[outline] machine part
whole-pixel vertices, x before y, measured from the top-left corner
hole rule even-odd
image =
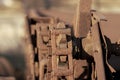
[[[50,44],[49,42],[50,42],[49,39],[50,39],[49,31],[48,31],[48,27],[47,26],[49,26],[49,25],[39,24],[39,25],[37,25],[37,48],[38,48],[38,61],[39,61],[39,65],[40,67],[39,68],[40,68],[40,70],[43,69],[43,72],[42,71],[39,71],[39,73],[44,73],[44,74],[41,75],[41,74],[40,74],[40,80],[42,79],[42,80],[44,80],[44,78],[46,73],[44,73],[45,72],[45,66],[49,67],[49,66],[47,66],[48,65],[48,62],[47,63],[45,59],[48,59],[49,55],[52,53],[50,52],[50,47],[46,45]],[[44,35],[44,32],[46,32]],[[46,33],[48,33],[47,35]],[[48,60],[47,60],[48,61]],[[48,70],[47,71],[48,71]]]
[[[92,26],[91,30],[93,30],[91,32],[93,36],[92,39],[93,37],[93,41],[97,41],[92,44],[96,46],[93,46],[93,52],[96,51],[97,51],[98,54],[93,54],[95,62],[97,79],[100,80],[101,80],[102,77],[104,80],[106,79],[113,80],[112,73],[112,72],[116,72],[115,71],[108,62],[108,57],[107,59],[108,55],[108,46],[104,36],[103,35],[102,30],[100,26],[102,23],[102,21],[106,21],[104,17],[97,13],[97,15],[95,11],[93,11],[92,14]],[[101,72],[99,72],[102,71],[103,73],[101,76]],[[99,40],[94,40],[94,39],[98,39]],[[98,70],[96,69],[101,70],[99,71],[97,71]],[[97,28],[95,28],[96,25]],[[99,65],[98,67],[96,66]],[[107,71],[107,75],[106,73]],[[94,50],[95,49],[97,50]],[[101,53],[98,53],[99,52]],[[98,68],[99,67],[101,68]]]
[[[105,69],[103,56],[102,47],[100,41],[101,43],[100,36],[98,27],[97,23],[94,27],[93,25],[92,31],[93,29],[92,33],[93,37],[93,41],[97,41],[93,43],[94,47],[93,46],[94,53],[95,54],[93,54],[96,65],[97,77],[98,80],[106,80],[105,73]]]
[[[34,44],[33,42],[34,46],[34,54],[35,52],[34,57],[34,62],[37,63],[37,66],[35,66],[35,73],[36,73],[38,74],[34,76],[38,78],[36,79],[42,80],[46,80],[50,79],[51,75],[50,73],[52,69],[50,68],[52,68],[51,64],[52,66],[51,57],[51,53],[52,55],[51,50],[51,39],[50,30],[55,27],[55,23],[56,23],[54,19],[49,17],[43,17],[35,18],[35,17],[31,19],[35,22],[31,27],[31,34],[33,38]]]
[[[34,25],[33,23],[31,27],[31,32],[35,39],[33,39],[35,45],[34,46],[34,53],[35,58],[34,62],[40,65],[38,66],[35,72],[36,73],[38,78],[37,80],[79,80],[81,79],[86,80],[84,79],[91,80],[105,80],[110,79],[108,80],[113,80],[113,76],[112,73],[116,72],[110,65],[108,62],[108,55],[109,51],[108,46],[106,39],[103,35],[101,28],[101,21],[106,21],[106,19],[101,15],[95,11],[90,11],[91,0],[88,1],[84,0],[80,0],[77,11],[77,16],[76,14],[75,22],[72,27],[72,29],[68,24],[66,27],[66,24],[60,21],[55,20],[50,17],[45,17],[33,18]],[[37,71],[38,69],[39,67],[39,71]],[[77,70],[81,70],[77,72]],[[82,64],[79,66],[77,65]]]
[[[55,29],[51,30],[51,36],[52,52],[52,72],[53,70],[52,75],[52,79],[50,80],[58,80],[59,78],[62,79],[70,80],[74,80],[73,73],[73,66],[72,51],[72,45],[71,41],[69,42],[68,43],[66,39],[65,38],[65,34],[71,35],[70,33],[72,32],[65,31],[66,29],[64,24],[60,23],[58,23],[57,27]],[[67,58],[63,60],[60,60],[64,58]],[[59,42],[56,41],[59,40]],[[63,48],[64,46],[64,50]],[[59,37],[60,36],[62,37]],[[58,38],[60,39],[57,39]]]
[[[56,75],[56,80],[59,78],[65,78],[69,80],[73,75],[73,69],[72,65],[73,67],[72,60],[72,54],[71,49],[72,51],[72,45],[71,41],[67,43],[67,40],[66,35],[71,35],[71,31],[70,28],[66,28],[65,24],[63,23],[59,23],[53,22],[53,21],[52,17],[51,19],[46,17],[47,18],[42,18],[42,17],[38,19],[34,19],[36,22],[36,24],[32,25],[31,28],[31,34],[34,35],[36,34],[36,38],[37,42],[36,41],[36,46],[33,47],[37,49],[35,49],[33,50],[37,53],[34,54],[38,56],[35,57],[39,58],[34,62],[37,64],[39,63],[39,72],[36,70],[37,66],[35,66],[35,73],[39,74],[39,78],[40,80],[44,80],[47,79],[47,80],[51,78],[51,80],[55,80],[54,79]],[[55,67],[53,66],[58,64],[58,62],[60,62],[60,63],[60,67],[61,65],[62,64],[66,65],[65,68],[63,67],[65,66],[58,68],[58,72],[57,70],[56,72],[57,68],[58,67],[54,68]],[[59,48],[54,48],[55,45],[57,45],[58,46],[55,46]],[[65,71],[66,68],[67,69],[68,66],[68,70],[66,71]],[[58,61],[57,63],[55,64],[55,61]],[[52,38],[54,37],[56,36],[56,38]],[[63,68],[65,70],[62,70],[61,70]],[[55,42],[55,44],[52,43]],[[66,47],[68,46],[69,48]],[[61,48],[60,50],[58,49]],[[66,49],[64,49],[65,47]],[[63,48],[64,50],[62,50]],[[61,60],[59,61],[57,60]],[[60,70],[59,69],[60,68],[61,69]],[[70,73],[70,77],[69,75]],[[62,51],[62,54],[61,52]]]
[[[85,37],[86,37],[89,31],[91,24],[91,14],[90,13],[92,0],[79,0],[77,10],[75,17],[75,18],[74,22],[75,20],[74,25],[74,34],[76,38]]]

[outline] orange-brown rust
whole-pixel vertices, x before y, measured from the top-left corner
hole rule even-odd
[[[79,0],[77,10],[74,21],[74,26],[73,24],[74,28],[74,34],[76,38],[85,37],[86,37],[91,25],[90,26],[91,22],[91,14],[90,13],[92,0]]]
[[[71,46],[66,47],[65,49],[61,49],[57,47],[57,39],[56,38],[57,36],[61,36],[60,35],[56,35],[59,34],[68,34],[69,32],[64,33],[64,31],[65,26],[64,25],[62,29],[62,25],[60,29],[59,27],[53,30],[51,30],[51,37],[52,51],[52,71],[53,69],[52,76],[53,78],[50,80],[57,80],[57,78],[61,76],[61,77],[64,76],[68,79],[66,80],[74,80],[73,73],[73,60],[72,55]],[[62,64],[60,59],[62,58],[59,59],[59,57],[64,57],[62,56],[67,56],[68,58],[69,59],[64,62],[68,61],[66,62],[69,62],[64,64],[68,65],[68,69],[67,70],[65,65],[60,65]],[[60,39],[64,38],[65,40],[64,35],[62,35],[62,37]],[[63,30],[61,33],[61,31],[56,31],[58,30]],[[68,45],[68,42],[65,42],[67,43],[63,43],[66,44]],[[58,44],[59,46],[61,43]],[[56,33],[54,32],[58,32],[57,33],[57,34]]]

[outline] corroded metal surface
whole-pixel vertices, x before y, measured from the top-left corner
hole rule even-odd
[[[62,76],[66,76],[65,78],[69,80],[73,75],[73,71],[71,66],[73,66],[72,61],[73,63],[72,58],[72,51],[71,53],[72,47],[72,43],[70,42],[69,41],[67,45],[67,41],[66,34],[69,35],[71,35],[71,31],[70,28],[65,28],[65,27],[64,23],[59,23],[53,22],[54,20],[47,17],[45,18],[40,17],[42,18],[37,19],[37,23],[36,24],[31,26],[31,35],[36,35],[36,46],[34,46],[34,53],[35,51],[34,57],[36,58],[35,56],[37,55],[38,60],[34,60],[34,64],[35,68],[34,67],[35,74],[34,72],[35,76],[35,77],[39,77],[40,80],[44,80],[46,78],[47,80],[49,79],[54,80],[54,79],[56,75],[56,80],[61,77],[62,80]],[[66,66],[67,65],[68,65],[69,69],[67,70],[65,70],[66,68],[67,69],[67,66],[63,67],[62,68],[61,66],[59,71],[59,67],[57,71],[57,67],[53,66],[56,65],[57,65],[58,61],[57,63],[54,62],[58,60],[58,59],[62,59],[59,61],[65,61],[62,63],[66,62]],[[55,46],[56,45],[58,45],[58,50]],[[44,74],[45,70],[47,70],[46,74],[45,72]],[[70,48],[67,48],[68,45]],[[63,71],[60,69],[64,69]],[[55,37],[56,35],[57,37],[57,38]],[[69,63],[67,64],[67,61]],[[36,63],[38,65],[35,65]],[[52,37],[54,36],[55,38]],[[59,49],[60,48],[61,46],[61,49]],[[47,20],[47,24],[46,22]],[[66,44],[66,48],[65,46]],[[37,52],[36,50],[37,48]],[[67,49],[64,49],[65,48]],[[68,60],[67,59],[68,57]],[[69,76],[70,75],[72,76]]]
[[[91,25],[90,24],[91,22],[90,21],[91,17],[90,19],[91,16],[90,13],[92,0],[79,0],[77,10],[75,17],[74,24],[74,31],[75,37],[79,38],[82,37],[86,37]]]
[[[54,19],[50,18],[45,17],[47,18],[42,17],[44,18],[40,17],[42,18],[33,19],[36,21],[36,24],[32,25],[31,28],[31,35],[36,36],[35,40],[36,38],[36,40],[34,44],[35,45],[34,48],[34,64],[35,62],[34,67],[34,71],[35,75],[34,77],[38,79],[43,80],[44,78],[48,78],[50,76],[48,75],[51,70],[51,69],[49,65],[51,65],[51,62],[49,62],[51,58],[50,55],[51,55],[50,38],[51,38],[49,32],[50,34],[50,32],[49,28],[50,30],[53,26],[52,25],[54,22],[51,21]],[[43,73],[45,72],[45,69],[47,69],[47,73]],[[46,65],[47,67],[47,68],[45,67]],[[46,34],[47,33],[49,34]]]
[[[71,42],[67,42],[66,35],[66,34],[70,34],[71,33],[69,29],[69,32],[64,33],[65,31],[64,32],[65,28],[65,25],[62,23],[58,23],[57,27],[51,31],[51,36],[52,52],[52,70],[53,70],[52,74],[52,78],[51,80],[65,79],[68,80],[74,80],[73,73],[73,66],[72,51],[72,44]],[[58,44],[56,44],[58,40],[59,40]],[[61,30],[63,31],[58,31]],[[60,36],[62,37],[59,37]],[[65,77],[62,77],[63,76]]]
[[[98,23],[94,24],[94,26],[92,28],[92,35],[93,37],[92,38],[94,43],[92,44],[94,45],[93,48],[93,54],[96,65],[96,69],[97,79],[100,80],[106,80],[105,73],[105,69],[104,62],[102,49],[100,37],[99,28]],[[97,42],[94,42],[95,41]]]
[[[94,11],[90,11],[91,7],[91,0],[79,0],[78,8],[76,14],[74,21],[74,23],[65,23],[68,22],[64,19],[66,19],[66,15],[62,15],[58,14],[60,18],[59,19],[55,19],[55,15],[57,15],[53,12],[49,14],[51,15],[47,15],[45,14],[49,12],[41,13],[39,14],[37,11],[33,10],[30,11],[27,18],[29,25],[24,25],[25,27],[25,36],[23,41],[26,41],[24,42],[25,52],[25,56],[26,62],[25,60],[26,65],[25,76],[24,80],[114,80],[118,79],[119,80],[119,70],[113,69],[115,68],[111,66],[108,61],[111,56],[111,55],[120,56],[120,44],[119,39],[116,43],[112,43],[109,39],[109,38],[105,36],[101,27],[103,22],[101,21],[106,21],[105,18],[98,13]],[[9,77],[0,77],[1,80],[11,80],[18,79],[23,80],[17,75],[21,74],[20,71],[15,70],[17,71],[15,73],[7,61],[5,61],[0,56],[0,63],[1,61],[0,68],[0,72],[5,73],[5,72],[4,68],[3,70],[4,64],[6,69],[10,75],[13,73],[15,74],[15,79],[13,74],[13,78]],[[27,23],[27,20],[22,22]],[[67,19],[70,20],[68,17]]]
[[[69,80],[75,80],[84,79],[95,80],[97,77],[97,80],[106,80],[108,79],[113,80],[111,71],[116,72],[113,68],[109,65],[107,57],[108,56],[107,49],[107,43],[102,33],[101,35],[101,29],[99,24],[100,24],[102,20],[106,21],[105,18],[95,11],[94,14],[90,10],[91,0],[88,2],[81,0],[78,6],[77,13],[76,17],[74,21],[75,23],[69,25],[72,25],[72,27],[68,25],[66,27],[65,23],[61,23],[61,21],[55,21],[47,17],[41,18],[43,17],[35,18],[34,17],[34,21],[36,21],[35,25],[32,25],[31,30],[34,30],[30,32],[34,35],[36,35],[36,47],[35,52],[41,56],[37,57],[39,58],[38,62],[39,66],[42,66],[39,69],[39,72],[37,72],[38,69],[34,69],[36,70],[35,73],[39,74],[40,79],[45,80],[45,79],[58,80],[64,79]],[[109,76],[106,74],[106,70],[110,75]],[[43,55],[42,53],[47,53]],[[45,69],[47,71],[44,73]],[[81,70],[79,71],[77,73],[77,70]],[[74,30],[72,33],[71,30]],[[38,50],[38,53],[37,52],[36,50]],[[47,18],[48,20],[45,19]],[[48,48],[49,45],[49,50]],[[106,52],[103,51],[105,50]],[[84,68],[82,67],[85,66]],[[68,37],[69,35],[69,39]]]

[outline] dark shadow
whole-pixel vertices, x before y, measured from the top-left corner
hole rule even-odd
[[[89,72],[88,71],[87,66],[85,66],[83,67],[84,71],[78,78],[74,79],[77,80],[88,80],[88,79],[84,79],[84,77],[88,74],[85,74]],[[91,79],[89,79],[89,80],[90,80]]]
[[[116,43],[112,43],[110,39],[106,36],[105,37],[108,47],[107,45],[108,49],[109,53],[108,51],[109,55],[109,59],[111,55],[120,56],[120,44],[117,44],[117,41]]]
[[[110,37],[109,39],[106,35],[105,38],[107,45],[108,51],[108,55],[107,60],[110,60],[110,61],[108,61],[110,65],[114,68],[115,68],[115,64],[117,64],[118,67],[120,65],[119,62],[120,61],[114,61],[116,60],[112,58],[111,60],[111,58],[113,54],[114,55],[117,57],[118,56],[120,56],[120,44],[117,44],[117,41],[116,43],[112,43],[110,39]],[[120,70],[116,70],[116,72],[112,73],[113,77],[114,80],[119,80],[120,78]],[[111,62],[112,61],[116,63],[112,64]],[[115,57],[114,57],[114,58],[115,58]]]
[[[82,60],[86,60],[86,62],[88,66],[84,66],[83,69],[84,69],[83,73],[79,75],[79,77],[74,80],[91,80],[92,66],[91,64],[94,63],[94,58],[86,52],[83,48],[82,43],[82,39],[84,38],[76,38],[74,37],[72,38],[73,42],[73,58],[79,60],[79,59]],[[87,76],[87,78],[84,77]],[[77,46],[77,50],[76,48]]]
[[[120,70],[118,72],[117,70],[114,74],[113,72],[114,80],[120,80]]]
[[[73,58],[77,59],[86,60],[87,60],[88,63],[94,62],[94,61],[93,57],[86,52],[83,48],[82,43],[82,39],[84,38],[74,38],[73,36]],[[75,47],[77,47],[77,50],[75,50]]]

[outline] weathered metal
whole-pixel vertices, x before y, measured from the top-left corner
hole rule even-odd
[[[98,80],[106,80],[105,72],[105,68],[103,56],[102,46],[100,36],[99,26],[98,22],[92,24],[94,24],[92,27],[92,33],[93,47],[93,55],[96,65],[95,64],[96,69],[96,73],[97,77]],[[94,41],[95,41],[95,42],[94,43]]]
[[[103,48],[101,40],[101,34],[99,30],[100,29],[100,25],[99,24],[101,20],[105,20],[106,19],[96,12],[94,12],[90,11],[91,7],[91,0],[90,0],[87,4],[85,0],[80,0],[79,3],[76,16],[74,22],[75,20],[75,22],[72,27],[73,27],[73,34],[75,35],[72,35],[72,28],[71,28],[67,26],[62,22],[52,19],[54,18],[48,17],[36,17],[32,18],[34,22],[36,23],[31,26],[31,35],[37,36],[36,37],[35,42],[36,46],[34,46],[34,52],[35,52],[34,56],[36,59],[35,55],[37,55],[38,60],[34,60],[34,74],[36,78],[37,76],[39,80],[60,80],[64,79],[67,80],[84,79],[88,79],[95,80],[97,77],[97,80],[105,80],[107,79],[105,71],[106,71],[105,64],[108,64],[107,62],[105,63],[105,61],[103,53]],[[72,58],[77,58],[73,56],[75,53],[79,58],[84,64],[81,64],[87,66],[85,74],[83,78],[79,77],[75,78],[75,77],[77,74],[73,73],[76,72],[78,69],[73,68],[76,67],[74,64],[76,61]],[[82,39],[80,39],[84,37],[85,39],[89,37],[91,38],[89,39],[92,44],[90,50],[91,48],[91,52],[84,53],[84,48],[82,48],[83,44],[81,44]],[[76,53],[73,52],[73,50],[74,46],[73,47],[72,43],[74,44],[74,41],[76,45],[77,45],[75,49]],[[84,73],[80,72],[79,74],[80,76]],[[78,67],[82,69],[81,70],[85,68],[80,67]],[[69,36],[70,36],[70,38],[66,37]],[[88,70],[91,69],[92,71]],[[74,36],[75,38],[75,39],[73,38]]]
[[[102,21],[106,21],[105,17],[103,16],[99,13],[93,10],[91,12],[91,4],[92,0],[79,0],[76,15],[74,21],[74,23],[66,23],[66,21],[53,18],[52,16],[54,15],[53,12],[51,16],[40,14],[36,11],[35,10],[31,10],[27,18],[28,18],[29,26],[25,24],[25,32],[26,30],[25,37],[25,47],[26,57],[25,55],[26,63],[26,71],[25,80],[116,80],[117,74],[119,74],[119,70],[118,72],[109,64],[108,60],[110,56],[114,54],[114,55],[119,56],[120,54],[120,40],[116,43],[111,43],[111,42],[104,34],[101,27]],[[10,74],[14,72],[12,70],[10,66],[3,59],[3,63],[1,58],[0,57],[0,62],[4,64],[4,65],[0,65],[0,71],[4,73],[4,71],[1,67],[2,66],[7,65],[6,69]],[[0,80],[13,80],[18,79],[16,73],[16,76],[10,77],[0,77]]]
[[[52,72],[53,70],[52,75],[52,79],[50,80],[58,80],[58,78],[64,76],[63,80],[64,79],[70,80],[74,80],[73,73],[73,66],[72,51],[72,42],[71,44],[69,43],[68,45],[67,39],[66,37],[66,41],[65,38],[65,34],[69,34],[70,33],[70,29],[68,33],[63,30],[65,30],[65,26],[64,23],[62,26],[59,24],[62,24],[62,23],[59,23],[55,29],[51,30],[51,37],[52,51]],[[62,35],[61,39],[60,37],[61,41],[63,38],[65,41],[63,42],[59,42],[57,45],[57,37],[58,39],[60,35],[61,36]],[[66,55],[66,59],[65,61],[63,66],[61,61],[63,61],[59,59],[62,57],[64,56],[64,59]],[[67,44],[63,46],[59,46],[62,44]],[[61,29],[62,31],[62,32],[60,31]],[[67,69],[66,67],[67,64]]]
[[[90,13],[92,0],[79,0],[77,10],[75,17],[74,24],[74,34],[76,38],[85,37],[86,37],[89,31],[91,24],[91,14]]]

